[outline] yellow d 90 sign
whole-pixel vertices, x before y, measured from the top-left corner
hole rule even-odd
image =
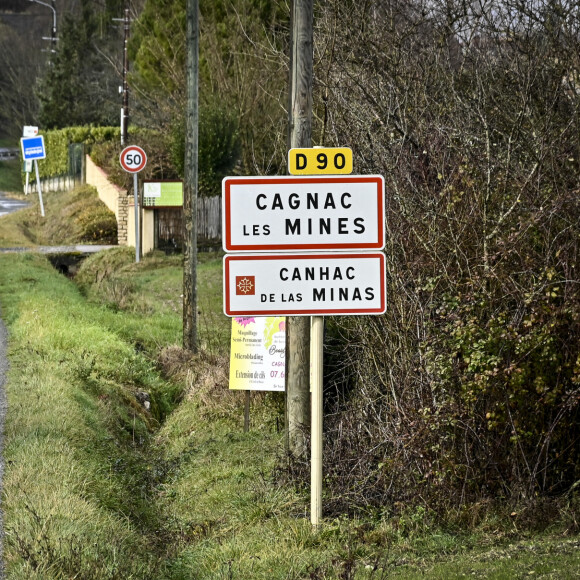
[[[289,150],[288,157],[289,174],[294,175],[341,174],[351,174],[353,170],[353,163],[352,150],[349,148],[295,148]]]

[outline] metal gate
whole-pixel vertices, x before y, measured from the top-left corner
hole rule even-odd
[[[68,149],[68,175],[73,178],[73,181],[77,183],[82,183],[83,166],[85,155],[85,147],[83,143],[70,143]]]
[[[182,252],[185,234],[183,220],[183,207],[156,207],[154,219],[155,237],[154,241],[155,247],[167,253]],[[221,247],[221,196],[208,198],[200,197],[197,201],[197,237],[198,249],[216,249]]]
[[[155,247],[167,253],[180,252],[183,250],[184,231],[183,222],[183,209],[180,207],[170,207],[168,208],[157,208],[155,211]]]

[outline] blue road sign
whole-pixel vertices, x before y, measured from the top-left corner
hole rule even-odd
[[[34,136],[36,137],[25,138],[21,138],[21,145],[24,161],[31,160],[44,159],[46,155],[43,136]]]

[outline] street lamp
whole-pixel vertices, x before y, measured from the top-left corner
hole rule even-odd
[[[56,54],[57,27],[56,29],[57,24],[57,20],[56,9],[50,4],[45,3],[40,0],[29,0],[29,1],[45,6],[49,8],[53,11],[53,20],[52,33],[50,38],[43,37],[43,40],[51,40],[52,46],[51,52]]]

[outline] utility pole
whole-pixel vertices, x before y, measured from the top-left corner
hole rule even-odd
[[[128,43],[130,26],[129,9],[125,7],[124,16],[124,34],[123,57],[123,83],[122,87],[123,95],[123,104],[121,112],[121,145],[126,145],[128,141],[129,108],[129,94],[127,76],[128,78]]]
[[[289,148],[311,147],[312,117],[313,48],[313,0],[294,0],[292,4],[291,25],[292,31],[290,65],[291,70],[289,104]],[[287,447],[290,454],[295,457],[307,458],[306,431],[310,424],[310,317],[288,317],[286,328],[286,427]]]
[[[124,33],[123,48],[123,59],[122,82],[122,86],[118,89],[123,96],[120,119],[120,132],[121,146],[128,145],[129,106],[128,71],[129,67],[128,54],[128,43],[130,31],[130,25],[129,8],[124,8],[124,18],[113,18],[113,21],[119,22],[123,22]]]
[[[198,124],[199,52],[199,31],[198,0],[187,0],[186,9],[186,48],[187,52],[186,67],[186,95],[187,99],[186,110],[185,163],[184,186],[184,273],[183,296],[183,348],[192,352],[197,352],[197,290],[196,286],[197,270],[197,215],[198,165]]]

